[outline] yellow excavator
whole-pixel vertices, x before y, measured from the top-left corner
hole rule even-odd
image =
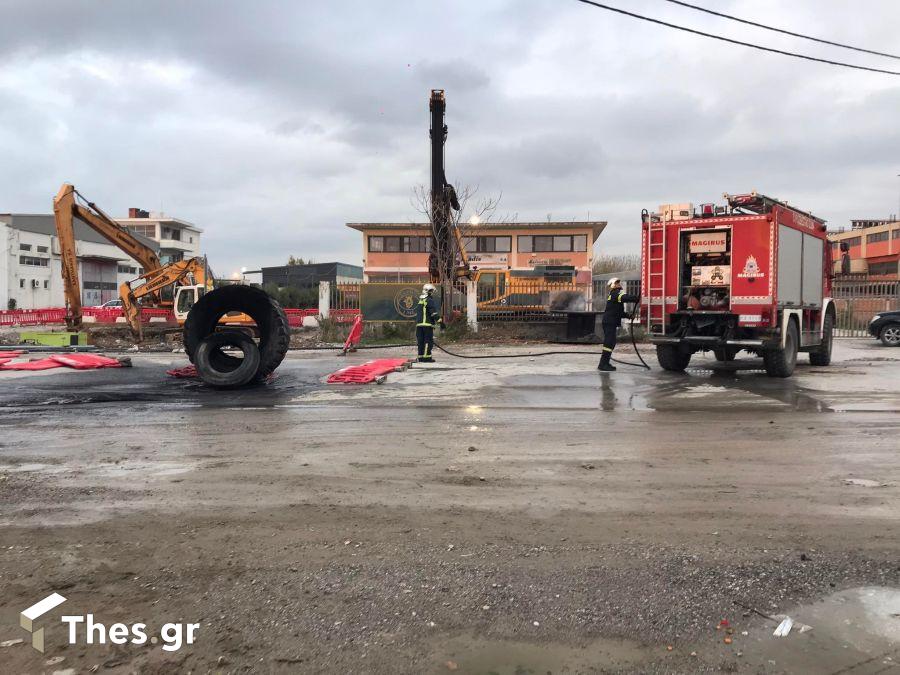
[[[137,341],[142,340],[141,307],[172,308],[179,323],[183,324],[189,310],[206,291],[213,288],[213,281],[204,258],[198,257],[163,265],[154,250],[142,242],[126,228],[116,222],[93,203],[87,200],[70,184],[63,184],[53,201],[55,222],[60,248],[66,305],[66,325],[71,330],[81,329],[83,315],[74,228],[74,219],[79,219],[139,263],[145,273],[136,279],[122,283],[119,288],[125,317]],[[175,286],[171,298],[164,297],[162,290],[170,286]],[[230,317],[228,323],[241,324],[244,317]]]

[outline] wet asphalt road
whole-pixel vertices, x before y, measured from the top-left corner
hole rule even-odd
[[[598,374],[594,356],[467,360],[442,356],[436,364],[391,375],[383,386],[325,386],[325,375],[349,363],[400,353],[291,353],[271,384],[228,393],[165,376],[164,369],[184,365],[184,355],[134,355],[134,369],[0,376],[0,535],[0,581],[8,591],[0,613],[0,641],[18,636],[16,612],[47,590],[63,587],[72,604],[109,616],[125,613],[151,620],[171,613],[204,618],[204,639],[183,653],[62,645],[58,630],[47,644],[77,669],[97,665],[111,672],[231,669],[288,672],[447,672],[450,660],[463,672],[679,672],[887,672],[898,659],[894,591],[900,584],[898,429],[900,352],[858,340],[839,342],[831,368],[800,367],[790,380],[767,379],[752,360],[724,368],[702,358],[684,375],[622,367],[616,374]],[[770,615],[809,616],[818,629],[773,642]],[[42,667],[24,647],[0,648],[15,672],[38,672]],[[473,354],[543,351],[541,347],[493,350],[459,348]],[[729,645],[715,624],[726,616],[735,627]]]

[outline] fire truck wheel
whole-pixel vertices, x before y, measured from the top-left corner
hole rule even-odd
[[[765,351],[763,356],[766,373],[771,377],[787,378],[793,374],[796,365],[799,343],[797,324],[794,320],[789,320],[783,349]]]
[[[673,371],[684,371],[689,364],[691,355],[682,351],[677,345],[657,345],[656,349],[658,362],[664,370]]]
[[[260,362],[260,353],[256,344],[250,336],[239,330],[224,330],[212,333],[200,342],[195,353],[195,365],[199,375],[206,384],[219,388],[232,388],[246,385],[255,378]],[[241,350],[243,358],[231,357],[225,362],[214,357],[215,353],[222,357],[222,347],[235,347]]]
[[[826,314],[823,324],[823,332],[822,343],[818,349],[809,353],[810,364],[817,366],[830,366],[833,340],[833,325],[834,321],[833,316],[830,312]]]
[[[264,379],[276,369],[283,359],[289,347],[290,329],[286,315],[278,303],[261,289],[242,285],[220,287],[207,293],[194,304],[185,322],[183,334],[184,346],[189,359],[196,364],[195,355],[202,340],[216,331],[219,319],[230,312],[239,312],[249,315],[255,323],[259,339],[258,348],[260,356],[259,366],[255,375],[256,379]]]

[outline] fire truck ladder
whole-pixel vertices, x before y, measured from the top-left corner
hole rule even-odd
[[[648,215],[648,225],[645,256],[647,263],[647,282],[648,286],[646,293],[648,299],[647,322],[646,331],[650,333],[653,325],[660,325],[665,333],[666,315],[665,295],[666,227],[667,223],[666,218],[668,214],[664,213],[661,219],[654,222],[652,215]]]

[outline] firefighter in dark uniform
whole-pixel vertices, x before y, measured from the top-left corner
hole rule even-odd
[[[416,339],[418,351],[418,362],[433,362],[434,330],[435,324],[443,327],[443,323],[437,311],[436,303],[433,296],[436,289],[434,285],[428,283],[423,286],[423,291],[420,296],[416,311]]]
[[[619,278],[612,278],[607,282],[608,290],[608,295],[605,309],[602,318],[603,342],[602,353],[598,368],[602,371],[616,371],[615,367],[611,365],[610,360],[617,342],[617,332],[625,313],[625,303],[634,303],[639,302],[639,297],[625,293]]]

